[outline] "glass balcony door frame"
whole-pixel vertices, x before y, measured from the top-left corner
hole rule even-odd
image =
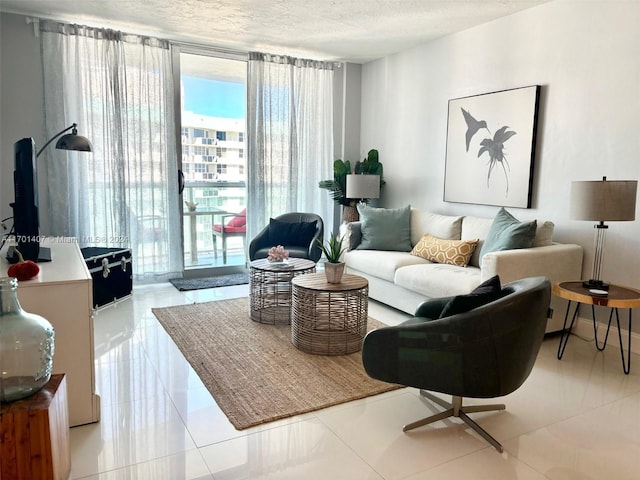
[[[218,262],[199,265],[194,265],[192,260],[197,259],[201,252],[194,252],[194,243],[197,251],[197,239],[194,241],[192,236],[205,224],[203,228],[208,229],[209,223],[218,223],[225,220],[223,210],[216,207],[204,210],[189,212],[184,201],[193,201],[194,189],[199,188],[217,188],[213,185],[197,184],[186,182],[176,201],[175,212],[181,218],[182,244],[182,252],[188,252],[189,258],[185,257],[183,274],[184,278],[192,278],[240,272],[246,270],[246,261],[236,264],[226,264],[218,265]],[[183,172],[183,148],[181,82],[181,53],[244,62],[246,66],[247,53],[214,49],[200,46],[177,43],[173,45],[174,84],[175,88],[174,92],[176,119],[176,140],[179,171]],[[244,188],[245,204],[246,206],[246,180],[243,185],[232,181],[219,185],[219,191],[227,194],[234,189]],[[218,259],[222,258],[222,243],[217,239]],[[244,253],[248,257],[248,249],[249,239],[245,238]],[[233,202],[231,210],[236,210],[240,207]],[[236,242],[239,238],[233,237],[228,240]],[[243,158],[247,158],[245,146]],[[211,139],[214,143],[220,139]],[[243,140],[247,138],[245,131]]]

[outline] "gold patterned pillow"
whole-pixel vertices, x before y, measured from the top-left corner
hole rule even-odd
[[[433,262],[448,264],[459,266],[466,266],[468,263],[478,243],[478,239],[472,240],[446,240],[435,237],[429,234],[425,234],[412,250],[410,254],[421,257]]]

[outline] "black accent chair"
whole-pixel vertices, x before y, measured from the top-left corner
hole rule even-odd
[[[385,327],[370,332],[363,341],[362,357],[365,369],[369,376],[387,382],[419,388],[421,395],[445,408],[443,412],[403,426],[406,431],[453,416],[460,418],[500,452],[504,451],[501,444],[469,417],[467,413],[505,409],[505,404],[462,406],[462,397],[491,398],[507,395],[521,386],[531,372],[544,336],[550,300],[550,283],[546,277],[532,277],[508,283],[502,287],[502,296],[497,300],[466,312],[438,319],[441,311],[451,298],[434,299],[422,303],[415,312],[416,317],[396,326]],[[444,393],[453,396],[451,404],[427,391]]]
[[[254,237],[249,246],[249,258],[251,261],[263,258],[267,258],[269,249],[277,244],[281,244],[289,253],[290,257],[307,259],[317,262],[321,258],[322,252],[318,244],[317,240],[322,241],[324,233],[323,220],[319,215],[311,213],[307,213],[291,212],[273,218],[278,222],[298,224],[316,222],[315,232],[309,241],[302,245],[299,238],[287,238],[285,242],[281,237],[275,244],[270,231],[270,225],[268,225]]]

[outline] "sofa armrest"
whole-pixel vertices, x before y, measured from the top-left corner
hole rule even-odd
[[[546,276],[551,283],[581,279],[582,273],[583,248],[579,245],[573,244],[555,244],[551,245],[524,249],[518,249],[487,253],[482,257],[481,274],[481,280],[484,281],[498,274],[502,284],[523,278],[537,276]]]
[[[354,250],[360,243],[362,238],[361,227],[361,222],[357,221],[358,222],[353,222],[343,223],[340,227],[340,236],[343,241],[343,245],[346,249],[346,251]]]

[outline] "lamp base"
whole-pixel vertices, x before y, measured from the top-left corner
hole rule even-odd
[[[600,280],[591,279],[589,280],[583,281],[583,287],[587,288],[588,289],[595,289],[608,291],[609,289],[609,284],[604,282]]]
[[[359,214],[357,208],[353,206],[345,206],[344,205],[343,210],[342,222],[346,223],[359,221]]]

